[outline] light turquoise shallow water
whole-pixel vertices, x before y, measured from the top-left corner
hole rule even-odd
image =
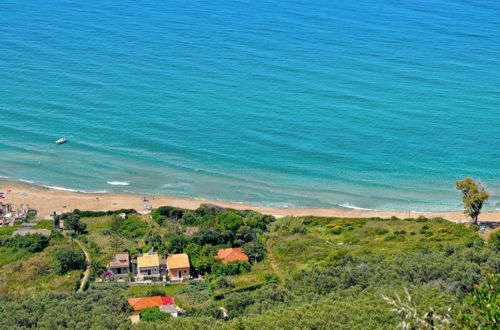
[[[495,1],[412,1],[404,4],[391,1],[95,1],[38,1],[4,0],[0,2],[0,176],[75,190],[170,194],[175,196],[202,197],[276,206],[327,207],[355,207],[371,209],[459,210],[460,198],[453,181],[468,175],[483,179],[494,196],[486,208],[500,210],[500,4]],[[53,142],[66,135],[71,143],[57,147]]]

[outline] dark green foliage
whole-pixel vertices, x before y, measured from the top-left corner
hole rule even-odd
[[[147,222],[144,221],[139,218],[135,217],[128,217],[127,219],[123,219],[118,216],[113,216],[108,226],[108,230],[111,235],[116,235],[125,238],[137,238],[142,236],[145,234],[145,230],[148,226]]]
[[[167,245],[167,249],[168,253],[173,254],[178,253],[182,253],[189,243],[189,239],[186,236],[182,235],[174,235],[168,240]]]
[[[56,216],[56,221],[60,222],[62,219],[64,222],[64,229],[68,231],[73,231],[78,234],[84,234],[86,231],[86,224],[82,223],[80,219],[80,215],[76,213],[71,212],[69,213],[64,213],[60,215]]]
[[[148,308],[141,310],[140,315],[141,321],[146,322],[161,321],[165,321],[172,317],[169,313],[167,313],[161,312],[158,307],[151,307],[153,308]]]
[[[83,269],[85,265],[85,258],[82,252],[79,250],[76,251],[68,249],[61,249],[56,252],[54,256],[56,263],[54,270],[56,274],[61,275],[66,273],[71,270]]]
[[[218,214],[215,218],[215,220],[216,228],[220,231],[224,233],[225,232],[234,232],[240,227],[243,225],[244,219],[243,217],[233,212],[226,212]]]
[[[440,250],[407,251],[394,256],[380,256],[376,257],[368,255],[355,256],[350,254],[345,255],[331,264],[321,268],[317,267],[309,270],[299,271],[286,286],[296,292],[326,294],[333,291],[346,289],[355,286],[363,289],[385,285],[394,285],[398,283],[412,285],[430,284],[444,291],[458,296],[462,296],[472,291],[474,285],[479,283],[484,278],[480,271],[494,266],[496,271],[500,271],[500,256],[486,249],[457,247],[456,251],[452,253]]]
[[[214,264],[211,271],[213,275],[218,276],[228,276],[242,274],[250,271],[251,267],[251,266],[247,261],[243,261],[239,260],[237,261],[233,261],[226,264],[222,264],[220,263]]]
[[[225,305],[228,310],[229,316],[232,318],[245,314],[254,314],[263,312],[266,308],[272,308],[273,305],[286,302],[291,300],[291,293],[287,290],[275,284],[270,284],[251,292],[244,292],[231,294],[226,297],[225,301]]]
[[[222,207],[216,205],[210,204],[201,204],[198,209],[193,212],[199,217],[209,216],[210,217],[216,216],[218,214],[226,211],[226,209]]]
[[[164,290],[158,289],[153,289],[148,291],[142,296],[148,297],[157,296],[166,296],[166,292]]]
[[[153,210],[151,214],[152,218],[160,225],[164,224],[167,218],[173,219],[174,220],[178,220],[183,217],[185,210],[168,206],[163,206]]]
[[[180,224],[185,226],[189,226],[194,225],[197,223],[197,218],[193,212],[189,212],[189,210],[187,213],[186,211],[180,220]]]
[[[84,293],[61,294],[57,293],[44,293],[34,297],[22,297],[15,299],[2,297],[0,307],[0,329],[24,329],[28,328],[49,329],[116,329],[128,322],[128,315],[129,307],[126,300],[119,291],[105,290],[90,290]]]
[[[376,235],[383,235],[388,233],[389,231],[387,229],[383,228],[379,229],[376,229],[375,232]]]
[[[13,248],[18,248],[25,249],[31,253],[39,252],[45,249],[49,244],[49,238],[41,234],[29,234],[24,236],[15,236],[12,238],[3,241],[1,245],[6,247]]]
[[[209,273],[214,265],[220,263],[215,257],[217,253],[217,248],[208,244],[201,246],[194,243],[190,243],[183,251],[188,254],[192,267],[196,273],[201,274]]]
[[[474,329],[500,329],[500,294],[498,291],[500,282],[498,273],[489,272],[486,283],[478,285],[474,288],[474,292],[467,297],[468,305],[468,310],[460,317],[463,323],[467,328]]]
[[[246,254],[247,254],[251,262],[257,262],[263,260],[265,255],[265,248],[263,244],[259,241],[257,239],[255,240],[244,244],[243,249],[245,253]]]

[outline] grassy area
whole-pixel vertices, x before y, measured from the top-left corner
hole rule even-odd
[[[268,257],[275,261],[275,270],[281,275],[286,276],[296,271],[324,261],[337,254],[339,250],[348,251],[354,254],[366,254],[379,255],[402,252],[402,251],[420,249],[428,245],[463,244],[477,239],[477,234],[465,225],[458,225],[442,219],[424,220],[377,219],[315,218],[309,217],[305,219],[305,233],[293,234],[289,232],[272,232],[268,234]]]
[[[82,240],[85,244],[90,252],[93,260],[96,260],[105,265],[112,256],[115,250],[112,246],[111,239],[109,232],[110,224],[112,220],[113,216],[103,216],[101,217],[92,217],[82,218],[81,221],[87,225],[88,234],[83,236]],[[126,230],[124,234],[127,237],[121,238],[118,250],[126,250],[133,251],[138,249],[144,245],[143,237],[146,232],[153,231],[163,234],[164,230],[147,216],[137,215],[133,215],[126,220],[129,225],[125,226]]]
[[[55,265],[54,258],[55,252],[61,248],[69,246],[69,242],[64,239],[53,240],[50,246],[43,251],[38,253],[30,253],[23,249],[5,248],[0,248],[0,294],[6,294],[12,296],[16,296],[45,291],[68,292],[73,291],[80,277],[80,271],[73,271],[61,276],[57,275],[52,271]]]
[[[38,221],[37,221],[35,226],[31,227],[34,229],[43,229],[52,230],[53,228],[53,220],[40,220]]]
[[[274,270],[268,257],[261,262],[257,262],[253,264],[251,272],[233,276],[230,278],[236,289],[253,285],[266,281],[268,276],[278,276]],[[225,290],[217,290],[217,292],[223,291]]]
[[[8,238],[12,236],[12,234],[21,226],[13,226],[11,227],[0,227],[0,240]]]

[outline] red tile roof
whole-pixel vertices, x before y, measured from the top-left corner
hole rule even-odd
[[[151,296],[153,297],[148,297],[132,298],[128,299],[129,304],[130,304],[134,311],[139,311],[146,308],[154,307],[158,307],[164,305],[169,305],[174,304],[174,298],[172,297],[156,296]]]
[[[242,248],[229,248],[225,249],[219,249],[218,251],[217,258],[220,259],[223,264],[238,260],[247,261],[249,260],[248,256],[244,253]]]

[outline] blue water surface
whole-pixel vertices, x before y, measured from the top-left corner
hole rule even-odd
[[[454,189],[454,181],[469,175],[484,181],[493,195],[486,208],[500,208],[500,2],[491,0],[455,1],[225,1],[107,1],[1,0],[0,5],[0,176],[75,190],[165,194],[216,199],[284,207],[348,207],[386,210],[397,209],[425,211],[460,210],[460,193]],[[63,146],[53,142],[64,135],[71,141]]]

